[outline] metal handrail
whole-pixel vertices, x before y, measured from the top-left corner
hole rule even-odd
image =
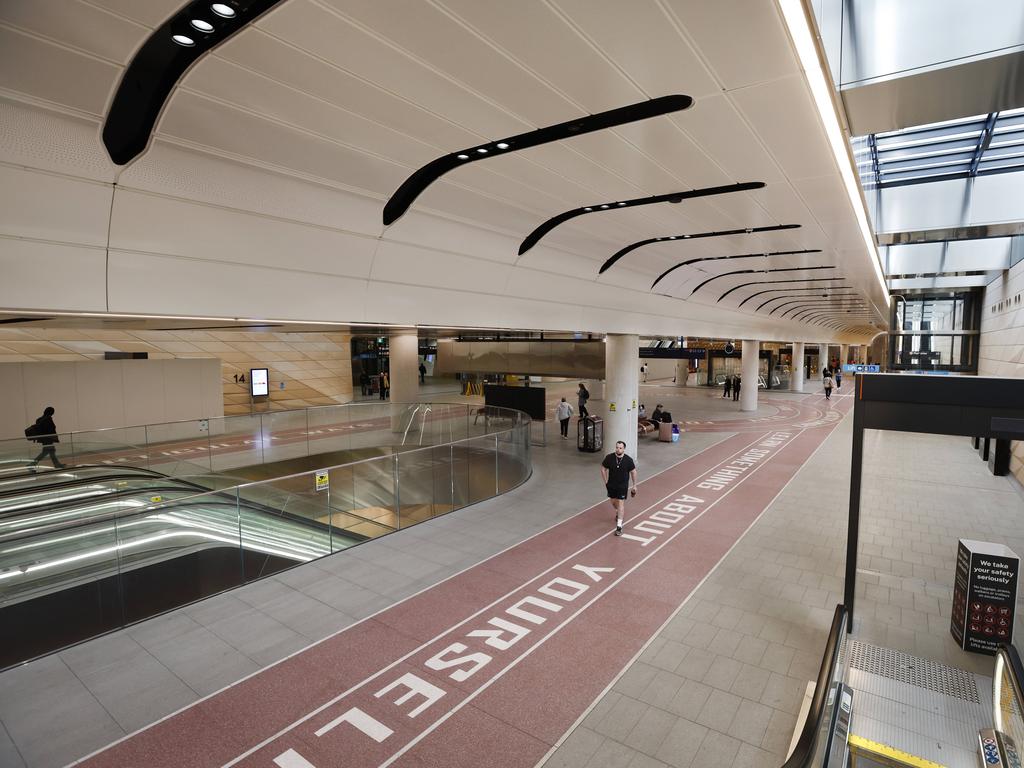
[[[843,639],[848,613],[844,604],[837,604],[823,657],[809,711],[798,739],[791,755],[783,764],[781,768],[810,768],[812,762],[826,709],[826,703]]]
[[[1000,644],[997,648],[995,655],[995,665],[993,675],[993,717],[994,729],[998,731],[1005,731],[1004,725],[1002,721],[1002,710],[1001,703],[1003,668],[1008,670],[1014,698],[1018,706],[1018,711],[1024,713],[1024,666],[1016,649],[1012,644]]]
[[[8,543],[59,530],[69,529],[114,520],[120,520],[141,516],[201,499],[211,499],[216,496],[233,496],[237,503],[242,498],[241,494],[244,489],[273,484],[300,477],[313,475],[317,471],[341,469],[382,460],[382,456],[370,457],[322,468],[318,470],[308,470],[265,480],[252,481],[215,490],[202,491],[194,494],[158,502],[127,512],[119,511],[91,517],[87,520],[68,523],[60,523],[27,531],[0,535],[0,542]],[[523,427],[528,427],[532,420],[527,414],[518,410],[495,406],[489,406],[496,410],[505,411],[520,419],[510,428],[439,444],[414,448],[401,452],[402,457],[422,451],[431,451],[441,447],[456,446],[462,443],[487,437],[512,432]]]

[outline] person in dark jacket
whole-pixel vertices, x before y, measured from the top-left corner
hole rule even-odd
[[[59,440],[53,417],[55,410],[51,405],[44,409],[43,415],[36,419],[35,423],[36,427],[35,435],[32,439],[42,445],[42,450],[29,467],[30,471],[34,471],[39,462],[48,456],[55,468],[62,469],[66,467],[57,457],[55,445]]]

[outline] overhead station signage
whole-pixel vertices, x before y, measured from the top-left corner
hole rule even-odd
[[[701,360],[706,358],[706,350],[701,348],[669,348],[639,347],[639,358],[672,359],[692,359]]]

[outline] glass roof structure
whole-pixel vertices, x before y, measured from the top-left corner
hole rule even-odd
[[[1024,170],[1024,109],[1015,109],[854,138],[852,143],[861,183],[865,190]]]

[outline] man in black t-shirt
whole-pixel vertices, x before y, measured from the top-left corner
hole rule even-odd
[[[636,466],[632,458],[625,453],[625,443],[619,440],[615,445],[615,452],[607,455],[601,463],[601,473],[612,505],[616,513],[616,521],[615,536],[621,536],[624,513],[625,501],[627,494],[635,497],[637,479]],[[630,480],[633,485],[630,489]]]

